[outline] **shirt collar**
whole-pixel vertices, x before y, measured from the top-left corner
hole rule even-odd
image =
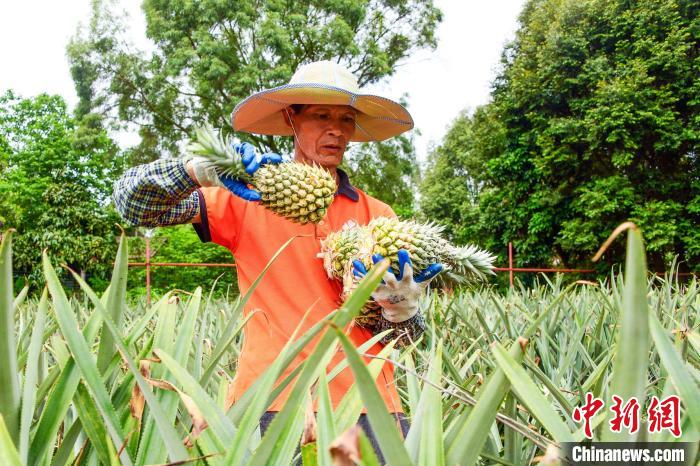
[[[336,194],[336,195],[341,194],[345,196],[351,200],[355,202],[359,202],[359,195],[355,187],[352,186],[350,182],[347,174],[341,169],[337,169],[337,173],[339,178],[338,188]]]

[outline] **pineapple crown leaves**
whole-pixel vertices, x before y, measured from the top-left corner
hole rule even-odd
[[[233,140],[230,136],[225,138],[219,133],[208,123],[195,129],[195,137],[187,146],[187,150],[192,154],[201,156],[207,158],[214,166],[220,176],[229,176],[235,178],[246,180],[250,180],[250,176],[246,173],[241,160],[241,155],[236,152],[233,147]]]
[[[462,273],[463,277],[467,276],[481,280],[485,279],[487,275],[495,275],[493,263],[497,257],[489,252],[478,247],[474,244],[461,247],[452,247],[449,254],[453,261],[453,268]]]

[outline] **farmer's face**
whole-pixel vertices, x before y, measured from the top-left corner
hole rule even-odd
[[[296,136],[295,141],[295,160],[305,163],[315,163],[332,170],[338,167],[342,161],[347,145],[354,133],[355,127],[356,112],[352,107],[340,105],[313,105],[305,105],[300,112],[296,113],[290,108],[289,113]]]

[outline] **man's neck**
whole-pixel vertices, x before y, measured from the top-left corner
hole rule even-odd
[[[333,167],[331,168],[326,168],[334,178],[337,186],[339,186],[340,182],[339,175],[337,171],[337,167]]]

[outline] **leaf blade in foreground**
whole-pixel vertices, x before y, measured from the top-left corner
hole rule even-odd
[[[0,388],[0,414],[5,420],[5,425],[11,439],[17,444],[19,438],[20,406],[20,392],[18,375],[17,350],[15,336],[12,261],[12,241],[13,231],[9,230],[4,236],[0,245]]]
[[[503,346],[496,342],[493,346],[493,353],[497,363],[504,372],[519,399],[527,406],[530,411],[539,421],[542,425],[553,437],[558,442],[569,442],[574,440],[569,429],[552,407],[552,404],[545,398],[524,369],[511,357]]]
[[[389,413],[385,404],[366,365],[357,350],[342,329],[335,327],[336,333],[344,350],[349,364],[355,376],[357,386],[367,410],[367,415],[383,454],[388,464],[404,465],[408,466],[413,464],[407,452],[395,421]]]
[[[624,288],[622,294],[622,304],[615,359],[614,358],[609,394],[618,396],[627,401],[633,397],[640,401],[645,399],[650,342],[647,296],[646,257],[641,232],[634,226],[628,230]],[[631,434],[623,428],[620,432],[614,432],[610,429],[603,429],[601,441],[634,441],[640,433]],[[610,398],[605,406],[612,406]]]

